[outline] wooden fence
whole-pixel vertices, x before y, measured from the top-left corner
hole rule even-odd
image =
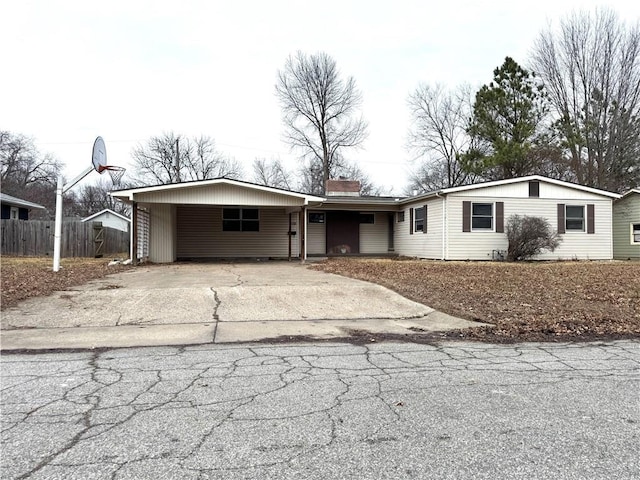
[[[61,246],[61,257],[90,257],[129,252],[129,233],[102,226],[101,222],[64,221],[62,229]],[[1,255],[28,256],[53,256],[55,221],[23,220],[1,220]]]

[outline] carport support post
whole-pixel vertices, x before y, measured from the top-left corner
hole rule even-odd
[[[133,201],[132,204],[132,218],[131,227],[132,231],[131,236],[131,257],[132,265],[137,265],[138,236],[138,221],[137,202]]]
[[[307,219],[306,206],[302,206],[300,214],[299,226],[300,234],[300,259],[303,264],[306,259],[306,223]]]

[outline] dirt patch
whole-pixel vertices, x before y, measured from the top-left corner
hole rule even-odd
[[[1,278],[1,302],[0,307],[4,309],[28,298],[49,295],[56,291],[63,291],[109,274],[120,272],[132,267],[118,265],[109,267],[108,264],[111,259],[73,258],[61,260],[61,269],[57,272],[52,272],[52,259],[39,257],[12,257],[2,256],[0,268]]]
[[[494,342],[529,341],[595,340],[640,337],[640,262],[542,262],[520,263],[480,262],[452,262],[384,259],[341,259],[330,260],[311,266],[324,271],[381,284],[413,300],[427,305],[445,313],[466,319],[492,323],[492,327],[482,327],[439,334],[440,338],[478,339]]]

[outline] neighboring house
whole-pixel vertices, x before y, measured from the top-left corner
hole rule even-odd
[[[613,207],[613,244],[614,258],[623,260],[628,259],[633,259],[640,260],[640,189],[633,189],[624,194],[621,198],[615,200]]]
[[[126,232],[129,231],[130,219],[109,209],[105,209],[81,220],[83,222],[101,222],[103,226]]]
[[[1,214],[0,219],[6,219],[29,220],[29,211],[34,209],[41,210],[45,210],[44,206],[2,193],[0,193]]]
[[[445,189],[413,197],[360,197],[357,181],[329,180],[324,198],[227,179],[220,179],[138,188],[112,192],[113,196],[133,205],[136,213],[141,208],[148,213],[148,258],[155,262],[171,262],[179,259],[241,257],[298,257],[334,255],[397,255],[448,260],[482,260],[502,258],[508,249],[504,229],[507,218],[512,214],[542,216],[561,233],[563,240],[556,251],[541,254],[538,259],[611,259],[613,255],[612,226],[612,204],[617,194],[538,176],[518,178]],[[135,217],[133,231],[139,231]]]

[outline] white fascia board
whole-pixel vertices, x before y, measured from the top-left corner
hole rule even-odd
[[[442,189],[440,193],[446,194],[483,188],[510,184],[529,181],[540,181],[587,192],[615,199],[620,198],[620,194],[572,183],[554,179],[539,175],[529,175],[529,176],[500,180],[491,181],[482,183]]]
[[[309,202],[323,202],[325,198],[285,190],[231,179],[212,179],[208,180],[161,185],[146,187],[142,187],[124,190],[110,192],[110,196],[124,200],[133,201],[136,194],[169,190],[174,190],[203,187],[220,184],[226,184],[276,194],[303,199],[306,206]]]

